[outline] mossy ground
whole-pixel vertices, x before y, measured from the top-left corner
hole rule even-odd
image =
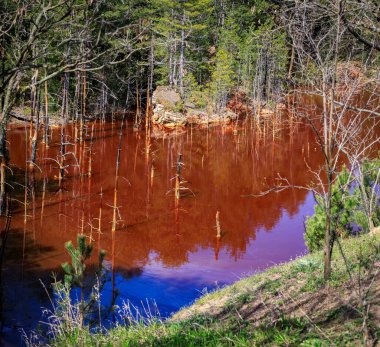
[[[64,334],[51,341],[51,345],[59,346],[244,346],[358,346],[362,344],[362,327],[361,302],[357,293],[359,286],[359,271],[362,288],[370,288],[368,298],[370,304],[369,324],[372,340],[380,337],[379,275],[380,257],[378,245],[379,239],[370,234],[340,241],[345,259],[342,256],[338,246],[333,249],[333,272],[331,278],[326,284],[323,280],[323,257],[322,252],[304,256],[288,263],[271,268],[264,272],[241,280],[233,285],[217,290],[202,297],[189,307],[183,309],[165,322],[153,321],[149,324],[136,324],[132,326],[118,326],[104,333],[94,334],[85,329],[78,330],[75,334]]]

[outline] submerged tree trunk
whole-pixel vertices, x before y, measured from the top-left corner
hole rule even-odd
[[[6,210],[6,184],[7,180],[6,169],[8,162],[8,156],[6,144],[6,126],[2,125],[0,132],[0,187],[0,215],[3,215]]]
[[[134,129],[138,129],[140,127],[141,121],[140,101],[140,96],[139,83],[137,78],[136,81],[136,112],[134,125]]]
[[[21,77],[19,73],[15,73],[10,79],[5,90],[2,93],[2,101],[0,117],[0,215],[3,215],[7,208],[6,192],[7,190],[7,173],[6,169],[9,161],[9,153],[7,149],[7,145],[6,136],[9,113],[13,104],[13,100],[15,93],[15,91],[19,85],[20,79]]]
[[[82,110],[80,120],[80,143],[82,143],[84,139],[84,123],[86,115],[86,110],[87,104],[86,106],[87,92],[87,79],[86,72],[84,72],[83,75],[83,81],[82,100]]]
[[[111,231],[112,241],[112,255],[111,253],[112,261],[111,259],[112,265],[112,274],[111,278],[112,286],[112,302],[114,302],[116,297],[115,284],[115,245],[117,218],[117,208],[118,210],[117,203],[118,194],[119,176],[120,161],[121,149],[123,132],[124,116],[120,126],[119,139],[116,162],[115,173],[114,195],[113,200],[113,210],[112,227]]]
[[[65,139],[65,129],[67,110],[67,106],[68,104],[66,98],[68,98],[67,89],[66,79],[66,75],[65,73],[64,81],[62,97],[61,114],[62,125],[61,126],[61,136],[60,151],[59,172],[59,185],[60,189],[64,178],[65,167],[64,169],[65,163],[66,146]]]
[[[36,162],[37,147],[39,124],[39,115],[40,111],[39,106],[39,91],[36,87],[36,83],[38,76],[38,69],[36,69],[35,73],[32,80],[32,93],[31,122],[31,133],[33,133],[31,141],[31,154],[30,167],[33,168]]]
[[[74,130],[74,141],[76,142],[80,139],[78,138],[79,134],[79,130],[78,128],[79,126],[79,120],[80,114],[79,110],[80,104],[81,82],[81,75],[79,71],[77,71],[75,77],[75,89],[73,106]]]
[[[46,147],[49,147],[49,116],[48,111],[49,113],[48,96],[48,88],[47,81],[45,81],[44,84],[44,128],[44,142]]]

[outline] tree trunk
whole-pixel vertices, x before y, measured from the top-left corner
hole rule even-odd
[[[329,120],[325,119],[324,123],[325,129],[324,128],[325,138],[325,150],[326,170],[328,182],[326,209],[326,225],[325,232],[324,255],[324,281],[328,280],[331,274],[331,256],[335,235],[332,234],[332,218],[331,214],[333,174],[334,169],[333,166],[335,147],[335,142],[333,134],[333,120],[335,109],[335,97],[336,79],[340,34],[340,22],[341,0],[336,0],[336,5],[338,9],[336,21],[336,33],[334,47],[334,51],[333,70],[331,78],[332,80],[330,94],[330,101],[329,99],[330,107],[328,113]],[[324,111],[326,108],[328,101],[325,94],[324,101]],[[329,129],[326,129],[327,125]]]
[[[79,139],[78,138],[79,130],[78,132],[79,122],[79,117],[80,111],[79,113],[80,101],[81,81],[81,75],[79,71],[77,71],[76,74],[76,82],[75,87],[74,102],[73,106],[74,118],[74,140],[76,143]]]
[[[38,77],[38,70],[37,68],[33,77],[32,84],[32,100],[31,127],[31,133],[33,132],[32,138],[31,141],[31,153],[30,168],[33,168],[36,161],[37,143],[38,139],[39,121],[39,104],[38,100],[39,98],[39,93],[35,85],[36,82]],[[34,125],[33,123],[34,120]]]
[[[7,179],[6,174],[6,167],[8,163],[8,157],[6,145],[6,126],[4,125],[3,124],[0,133],[0,144],[1,148],[0,149],[0,215],[3,215],[6,210],[6,183]]]
[[[328,189],[326,203],[326,222],[325,229],[324,252],[324,280],[328,280],[331,274],[331,258],[332,244],[331,239],[332,241],[331,234],[331,206],[332,194],[331,190],[332,186],[331,180],[333,176],[328,172]]]
[[[291,52],[290,62],[289,67],[287,79],[290,80],[291,78],[293,69],[294,61],[295,52],[294,45],[292,45]]]
[[[181,98],[184,99],[184,62],[185,56],[184,58],[185,42],[185,33],[184,29],[185,21],[185,14],[184,12],[182,17],[181,24],[182,27],[181,32],[181,36],[180,53],[179,72],[179,86]]]
[[[45,114],[44,125],[44,142],[46,147],[49,147],[49,119],[48,110],[49,112],[48,105],[48,88],[47,81],[45,81],[44,84],[44,110]]]
[[[84,138],[83,139],[84,127],[84,121],[86,114],[86,109],[87,87],[87,79],[86,72],[84,72],[83,75],[83,85],[82,104],[82,110],[80,120],[80,143],[82,143]]]

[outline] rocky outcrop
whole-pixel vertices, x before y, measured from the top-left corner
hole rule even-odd
[[[196,109],[186,109],[186,117],[189,123],[194,124],[203,124],[222,123],[226,123],[228,124],[234,121],[238,118],[237,114],[230,110],[226,108],[217,113],[213,113],[209,114],[204,111]]]
[[[184,114],[177,112],[167,110],[163,104],[156,104],[156,105],[153,111],[153,115],[152,120],[153,124],[160,125],[170,128],[172,128],[178,126],[186,126],[188,122]]]
[[[156,89],[153,94],[152,99],[154,109],[153,110],[152,123],[160,127],[169,128],[184,127],[190,124],[195,124],[230,123],[238,118],[237,114],[230,109],[226,108],[217,113],[210,113],[203,110],[197,109],[191,104],[183,104],[180,95],[173,89],[169,87],[163,87],[161,86]]]
[[[163,86],[159,86],[154,92],[152,97],[153,107],[154,107],[153,112],[152,122],[153,124],[169,128],[182,127],[187,125],[187,121],[185,115],[182,110],[181,99],[180,95],[172,88]]]

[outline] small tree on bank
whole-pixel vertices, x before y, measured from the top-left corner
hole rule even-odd
[[[312,111],[307,109],[301,114],[312,128],[316,136],[317,142],[325,162],[322,170],[315,172],[318,184],[313,190],[320,196],[319,205],[323,210],[325,215],[324,228],[324,279],[328,279],[331,273],[331,256],[335,238],[338,232],[335,221],[340,218],[339,213],[340,209],[334,211],[334,186],[339,186],[339,173],[342,160],[349,159],[351,154],[350,150],[354,142],[360,142],[358,157],[363,158],[369,155],[378,141],[375,130],[379,122],[373,117],[380,115],[375,108],[357,106],[355,96],[366,91],[370,96],[370,100],[375,94],[374,81],[367,81],[364,75],[352,76],[349,68],[343,68],[348,66],[356,51],[356,45],[343,23],[342,18],[345,2],[341,0],[337,0],[328,4],[318,0],[309,2],[287,1],[282,14],[282,20],[292,41],[296,56],[296,64],[298,68],[298,79],[294,79],[294,84],[306,83],[308,88],[295,89],[294,94],[301,93],[315,94],[322,102],[322,114],[313,115]],[[361,57],[361,64],[365,72],[374,62],[368,57]],[[349,176],[355,175],[353,167],[349,167]],[[314,76],[310,74],[312,65],[315,72]]]

